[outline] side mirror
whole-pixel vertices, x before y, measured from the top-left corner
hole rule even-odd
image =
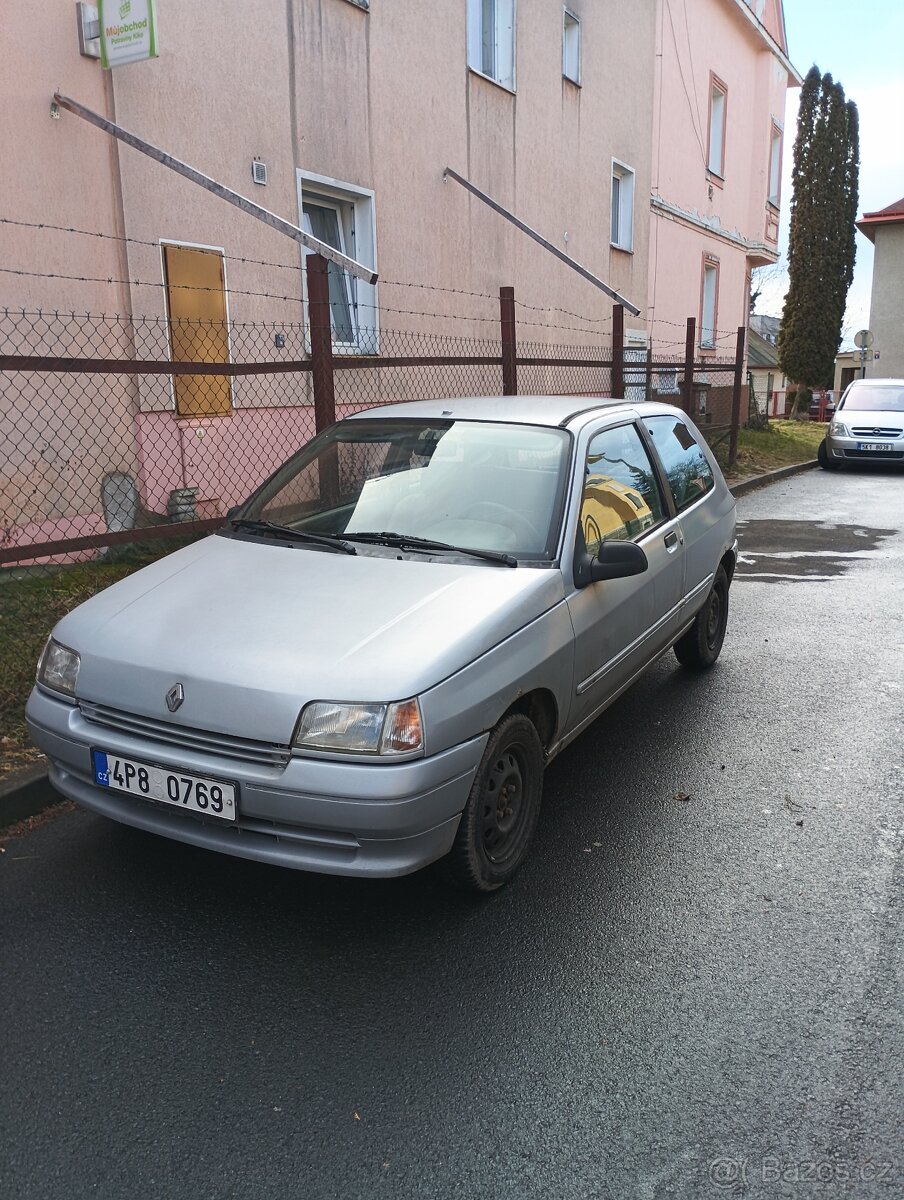
[[[612,540],[602,542],[596,558],[591,558],[586,551],[576,556],[574,574],[576,587],[585,587],[594,582],[628,577],[642,573],[647,570],[648,564],[645,552],[635,542]]]

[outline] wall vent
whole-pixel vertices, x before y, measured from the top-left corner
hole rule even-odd
[[[268,185],[268,169],[266,163],[256,159],[252,163],[252,178],[254,183],[260,185]]]

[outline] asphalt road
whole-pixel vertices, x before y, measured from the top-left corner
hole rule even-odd
[[[483,902],[447,893],[433,874],[367,884],[280,871],[190,849],[76,811],[8,844],[0,860],[0,1196],[5,1197],[455,1198],[583,1198],[891,1196],[904,1195],[902,885],[904,738],[904,475],[806,473],[740,500],[742,552],[723,657],[713,672],[695,678],[664,658],[549,770],[534,856],[510,888]]]

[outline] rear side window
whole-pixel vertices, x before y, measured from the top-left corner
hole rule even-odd
[[[714,477],[708,462],[698,442],[686,424],[679,418],[671,416],[649,417],[645,422],[666,472],[677,510],[685,509],[711,490],[714,486]]]

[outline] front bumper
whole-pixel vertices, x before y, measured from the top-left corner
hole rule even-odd
[[[896,439],[890,438],[845,437],[827,434],[826,439],[826,452],[828,457],[838,462],[846,461],[851,462],[900,463],[904,464],[904,437]],[[863,443],[882,444],[882,450],[864,450],[859,448]]]
[[[434,756],[401,763],[352,762],[293,757],[283,766],[244,762],[102,728],[86,720],[78,708],[35,688],[27,705],[26,718],[30,736],[49,758],[51,783],[67,797],[85,807],[126,824],[204,848],[286,867],[340,875],[380,877],[406,875],[449,852],[488,736],[483,735]],[[89,752],[95,747],[138,760],[235,783],[238,787],[238,820],[228,823],[95,785]]]

